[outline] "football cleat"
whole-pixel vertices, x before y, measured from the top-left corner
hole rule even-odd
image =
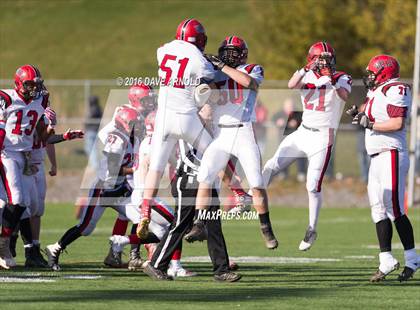
[[[8,267],[14,267],[16,266],[16,262],[13,257],[11,252],[10,251],[10,238],[8,237],[0,237],[0,259],[1,257]]]
[[[412,268],[405,266],[402,272],[398,276],[398,278],[397,278],[399,282],[407,281],[411,278],[412,278],[415,272]]]
[[[278,246],[278,242],[275,236],[274,235],[271,225],[272,224],[261,224],[261,226],[260,226],[263,237],[265,241],[266,247],[269,249],[276,249]]]
[[[231,271],[228,271],[228,272],[217,275],[214,275],[214,280],[218,282],[235,282],[239,281],[242,277],[242,276],[238,274]]]
[[[196,221],[193,226],[189,233],[188,233],[184,236],[184,240],[185,240],[190,243],[197,241],[202,241],[207,240],[207,229],[205,223],[202,221]]]
[[[149,233],[149,229],[150,219],[145,217],[141,219],[137,227],[136,232],[137,236],[141,239],[146,239]]]
[[[1,257],[0,258],[0,268],[7,269],[9,269],[9,265],[8,267],[6,260]]]
[[[306,251],[310,249],[314,243],[317,238],[317,232],[310,227],[308,227],[305,234],[304,238],[301,242],[299,246],[299,250],[302,251]]]
[[[49,245],[48,245],[45,250],[48,258],[48,266],[54,271],[60,271],[61,269],[59,265],[59,257],[61,253],[63,250],[59,244],[57,243]]]
[[[236,195],[234,196],[236,207],[234,207],[227,212],[232,213],[239,213],[241,214],[245,212],[251,211],[251,208],[253,204],[253,200],[251,195],[247,194],[243,194],[245,195]]]
[[[153,267],[150,262],[148,263],[147,263],[143,270],[144,273],[154,280],[165,281],[170,281],[174,279],[164,272],[160,270]]]
[[[114,251],[112,247],[110,247],[108,254],[105,258],[103,262],[104,264],[105,265],[111,268],[123,268],[124,266],[123,262],[122,261],[122,252],[118,252]]]
[[[400,265],[398,261],[395,258],[392,263],[392,264],[387,265],[385,264],[380,264],[379,268],[378,269],[372,276],[370,279],[370,281],[371,283],[378,282],[385,280],[386,276],[392,272],[399,269]]]
[[[133,271],[135,271],[140,270],[144,268],[145,261],[141,258],[140,253],[140,251],[136,248],[137,249],[132,249],[130,252],[130,257],[128,263],[128,270]]]
[[[48,267],[48,262],[43,256],[41,252],[40,246],[38,243],[37,245],[33,245],[34,251],[34,255],[40,264],[42,264],[44,267]]]
[[[34,246],[30,246],[32,247],[26,247],[25,250],[25,268],[44,268],[48,267],[48,262],[47,262],[40,258],[40,251],[38,256],[37,248]]]

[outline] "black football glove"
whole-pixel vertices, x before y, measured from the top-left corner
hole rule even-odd
[[[352,105],[345,113],[353,118],[359,113],[358,110],[357,106],[356,105]]]
[[[206,54],[204,55],[207,60],[213,64],[213,66],[219,70],[222,70],[223,68],[226,64],[217,56],[209,54]]]
[[[364,128],[373,129],[373,126],[374,122],[371,122],[368,117],[364,112],[360,112],[362,113],[358,113],[353,119],[352,124],[354,125],[358,125]]]

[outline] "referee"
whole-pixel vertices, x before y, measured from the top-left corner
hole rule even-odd
[[[200,160],[196,155],[196,151],[193,147],[182,140],[179,140],[179,156],[176,175],[171,182],[171,188],[172,194],[176,201],[176,207],[175,218],[167,232],[158,245],[149,264],[144,269],[144,273],[156,280],[173,280],[166,274],[173,251],[178,248],[181,244],[183,236],[192,228],[195,215],[195,201],[198,188],[197,176]],[[229,269],[229,259],[224,238],[222,231],[220,217],[215,220],[206,220],[208,252],[213,265],[214,279],[221,282],[235,282],[241,279],[241,275],[233,272]],[[216,212],[219,208],[220,202],[218,196],[217,190],[213,188],[211,206],[208,212]]]

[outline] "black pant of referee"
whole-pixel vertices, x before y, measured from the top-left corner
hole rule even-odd
[[[172,193],[176,201],[176,205],[175,218],[166,234],[161,240],[155,251],[149,266],[145,268],[145,273],[157,280],[170,280],[166,274],[173,251],[179,247],[185,234],[190,230],[193,224],[195,213],[195,203],[198,186],[195,175],[183,174],[174,178],[171,183]],[[215,280],[233,282],[239,280],[241,276],[230,271],[229,266],[229,259],[222,230],[220,218],[206,221],[208,235],[207,240],[208,252],[212,262]],[[211,212],[216,212],[219,208],[220,202],[218,196],[217,190],[213,189],[212,194]],[[163,276],[163,279],[153,273],[154,271]]]

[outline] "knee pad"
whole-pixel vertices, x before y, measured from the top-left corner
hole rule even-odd
[[[376,204],[371,206],[371,215],[372,219],[375,224],[383,220],[389,219],[385,208],[380,204]]]

